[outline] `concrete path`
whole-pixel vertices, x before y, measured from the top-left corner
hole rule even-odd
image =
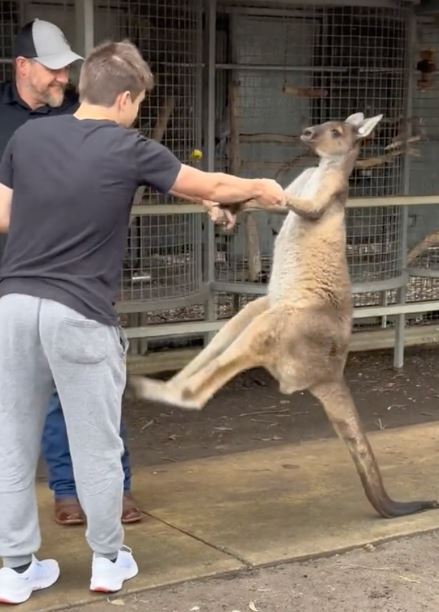
[[[249,452],[138,470],[135,475],[136,495],[145,513],[145,522],[126,528],[127,544],[132,546],[141,569],[139,576],[127,584],[122,594],[197,578],[240,571],[246,568],[323,555],[401,536],[439,528],[439,510],[399,519],[385,520],[377,516],[366,499],[346,448],[336,438]],[[378,458],[389,494],[398,499],[439,499],[439,427],[435,424],[426,424],[370,434],[370,440]],[[88,591],[90,558],[82,528],[62,528],[53,523],[51,501],[46,486],[40,484],[38,488],[44,545],[38,556],[54,556],[61,563],[62,575],[58,584],[49,590],[35,594],[28,603],[19,607],[22,612],[52,610],[102,599]]]

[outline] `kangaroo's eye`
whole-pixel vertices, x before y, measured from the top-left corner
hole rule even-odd
[[[331,132],[333,136],[333,137],[337,138],[341,136],[342,135],[340,131],[337,129],[335,128],[331,130]]]

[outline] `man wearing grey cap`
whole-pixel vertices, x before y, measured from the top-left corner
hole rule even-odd
[[[14,82],[3,84],[0,90],[0,152],[4,150],[9,139],[18,127],[28,120],[44,115],[74,112],[78,105],[76,95],[65,95],[69,79],[69,68],[72,63],[83,58],[71,50],[62,31],[55,25],[46,21],[36,19],[25,25],[16,38],[14,52]]]
[[[72,51],[61,29],[54,24],[40,19],[34,19],[23,27],[16,37],[14,49],[14,81],[0,85],[0,158],[12,134],[28,120],[48,116],[74,113],[79,104],[76,92],[69,88],[69,71],[71,64],[84,58]],[[84,516],[78,501],[69,446],[64,418],[59,398],[56,392],[51,399],[43,436],[42,451],[48,467],[49,483],[55,497],[55,520],[62,525],[75,525],[84,523]],[[142,515],[130,493],[131,473],[128,451],[125,446],[122,462],[125,474],[123,510],[122,521],[126,523],[139,521]],[[2,255],[6,238],[5,234],[0,234],[0,260]]]

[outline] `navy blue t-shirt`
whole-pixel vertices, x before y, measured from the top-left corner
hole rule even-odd
[[[139,185],[148,185],[164,193],[171,190],[182,164],[166,147],[142,136],[137,130],[127,129],[107,120],[79,120],[70,114],[56,117],[40,118],[28,122],[17,130],[7,145],[0,166],[0,182],[13,189],[10,228],[0,274],[0,296],[17,293],[55,300],[94,320],[111,325],[118,324],[114,305],[119,287],[125,243],[133,197]]]

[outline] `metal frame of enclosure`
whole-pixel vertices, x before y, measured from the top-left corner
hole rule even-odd
[[[28,0],[0,2],[0,78],[9,78],[12,39],[20,25],[36,15],[58,23],[77,50],[86,52],[103,39],[130,39],[138,45],[157,77],[154,92],[142,107],[138,127],[150,137],[166,144],[183,162],[246,176],[274,177],[286,185],[313,160],[301,149],[298,136],[304,126],[362,111],[369,115],[384,112],[384,119],[373,138],[365,144],[351,179],[347,216],[348,254],[355,303],[352,349],[367,349],[394,346],[394,364],[401,367],[405,345],[433,341],[439,337],[435,322],[439,304],[439,249],[433,243],[408,267],[407,252],[439,223],[439,173],[435,166],[439,151],[439,80],[434,60],[439,63],[439,3],[392,0],[327,1],[251,0]],[[173,369],[189,358],[246,301],[265,292],[270,271],[273,242],[284,217],[253,212],[242,217],[234,234],[225,235],[208,221],[201,208],[144,189],[136,195],[123,270],[118,308],[131,341],[131,359],[138,369]]]

